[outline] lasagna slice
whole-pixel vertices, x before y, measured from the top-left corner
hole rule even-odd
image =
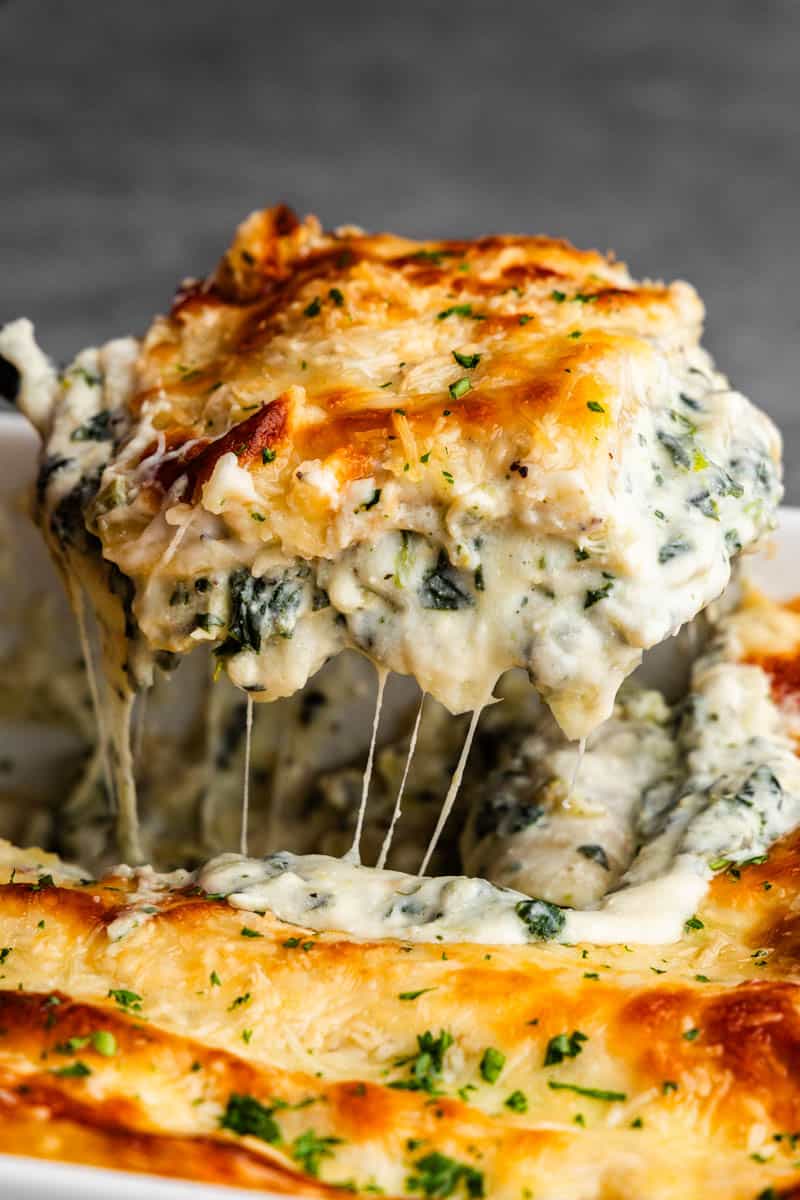
[[[118,691],[148,686],[154,662],[167,667],[197,646],[210,646],[233,680],[259,701],[292,694],[339,649],[353,646],[386,670],[409,674],[455,714],[485,705],[499,676],[511,666],[523,666],[568,737],[583,738],[611,713],[617,689],[648,647],[662,641],[719,594],[729,578],[731,558],[770,528],[779,494],[779,436],[769,420],[728,384],[699,344],[703,307],[689,284],[638,283],[613,259],[539,236],[420,242],[348,228],[325,234],[315,220],[278,208],[251,215],[211,277],[183,285],[168,316],[157,318],[141,342],[125,340],[83,353],[58,379],[35,346],[29,325],[17,322],[0,335],[0,351],[23,372],[21,405],[45,436],[39,491],[42,525],[67,571],[89,591],[113,651]]]

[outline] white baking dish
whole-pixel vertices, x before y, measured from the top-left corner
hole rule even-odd
[[[105,1200],[112,1195],[118,1200],[186,1200],[254,1194],[251,1192],[100,1169],[39,1161],[22,1157],[0,1155],[0,1197],[5,1200]],[[38,441],[25,422],[14,413],[0,413],[0,512],[13,517],[3,528],[10,528],[19,569],[13,581],[17,595],[35,597],[45,590],[57,592],[59,585],[34,526],[18,506],[18,496],[33,479]],[[752,560],[751,573],[763,588],[777,598],[785,599],[800,591],[800,509],[782,508],[778,532],[767,552]],[[34,740],[30,731],[16,724],[11,728],[0,728],[0,755],[13,744],[15,771],[23,774],[57,770],[59,754],[66,748],[56,742],[42,746],[40,730]],[[57,612],[63,615],[66,645],[70,646],[73,633],[66,607],[59,598]],[[668,647],[657,656],[667,669],[676,656]],[[0,640],[9,634],[0,629]]]

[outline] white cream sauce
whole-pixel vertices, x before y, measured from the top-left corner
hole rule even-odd
[[[327,856],[280,853],[259,861],[224,854],[202,869],[197,880],[206,891],[224,895],[237,907],[272,911],[279,919],[317,931],[340,931],[357,938],[401,937],[411,941],[463,941],[512,944],[539,940],[602,944],[676,942],[702,899],[715,870],[762,856],[775,839],[800,824],[800,765],[781,714],[771,700],[768,679],[759,668],[726,662],[724,638],[694,666],[694,687],[677,741],[686,754],[685,776],[671,789],[653,787],[638,812],[641,847],[613,891],[581,910],[556,905],[537,894],[535,871],[527,877],[526,893],[497,886],[484,879],[461,877],[415,878],[405,873],[359,867]],[[625,757],[615,757],[616,778],[641,767],[641,736],[635,724],[654,702],[633,697],[628,719],[635,721]],[[634,774],[638,794],[647,777]],[[540,861],[550,878],[546,855]],[[576,832],[579,841],[586,834],[581,826]],[[663,731],[663,717],[654,724]]]
[[[349,644],[388,669],[408,673],[455,712],[474,711],[468,736],[423,864],[425,870],[459,787],[480,710],[502,671],[522,664],[569,736],[586,737],[611,711],[616,692],[648,646],[656,644],[718,596],[729,579],[731,557],[770,527],[780,488],[775,461],[777,436],[768,421],[716,373],[702,351],[673,363],[632,412],[615,484],[595,493],[592,479],[574,465],[549,476],[540,495],[535,472],[473,488],[456,485],[447,511],[417,503],[417,481],[357,481],[363,495],[343,496],[340,548],[327,559],[308,560],[258,538],[249,510],[261,501],[251,476],[222,458],[196,512],[180,502],[179,486],[139,536],[122,539],[114,581],[92,538],[116,522],[139,521],[136,482],[113,462],[113,444],[124,439],[135,342],[123,342],[78,356],[58,390],[28,327],[17,324],[0,335],[0,348],[23,374],[22,406],[47,437],[48,473],[39,480],[50,539],[66,570],[80,574],[100,619],[111,712],[110,733],[121,845],[132,860],[140,857],[128,729],[133,693],[151,680],[153,646],[183,653],[202,640],[220,648],[232,680],[262,700],[293,694],[329,656]],[[800,820],[799,766],[766,694],[751,712],[755,683],[727,672],[755,670],[722,663],[716,692],[713,664],[681,737],[687,763],[685,785],[654,812],[643,807],[642,846],[619,880],[619,888],[580,912],[537,897],[535,868],[522,893],[467,877],[420,878],[317,855],[222,856],[201,870],[200,885],[240,907],[269,908],[285,921],[365,938],[397,936],[410,940],[654,942],[675,939],[704,892],[715,861],[746,861]],[[366,774],[351,857],[357,858],[370,774]],[[155,431],[143,425],[135,436],[151,440]],[[580,774],[585,789],[590,748]],[[629,829],[632,806],[620,816]],[[587,520],[587,495],[596,507]]]

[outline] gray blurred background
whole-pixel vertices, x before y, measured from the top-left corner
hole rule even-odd
[[[332,225],[346,221],[418,235],[471,235],[491,231],[550,232],[602,249],[612,247],[642,276],[691,278],[709,305],[709,345],[736,382],[778,418],[787,437],[788,499],[800,503],[800,410],[797,394],[800,281],[796,230],[800,185],[800,4],[795,0],[607,0],[603,2],[500,0],[275,3],[271,0],[170,0],[116,4],[107,0],[0,0],[0,112],[3,183],[0,201],[0,319],[23,313],[33,317],[44,345],[58,358],[116,333],[142,330],[154,310],[164,309],[179,278],[211,267],[239,218],[255,207],[284,200]]]

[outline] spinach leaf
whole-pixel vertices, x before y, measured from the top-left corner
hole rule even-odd
[[[559,906],[537,898],[521,901],[515,907],[516,914],[527,927],[533,938],[537,940],[550,940],[557,936],[563,927],[566,919],[564,912]]]
[[[423,608],[437,610],[458,610],[474,606],[475,600],[461,573],[451,566],[445,553],[441,550],[436,566],[428,570],[423,577],[419,590],[420,601]]]

